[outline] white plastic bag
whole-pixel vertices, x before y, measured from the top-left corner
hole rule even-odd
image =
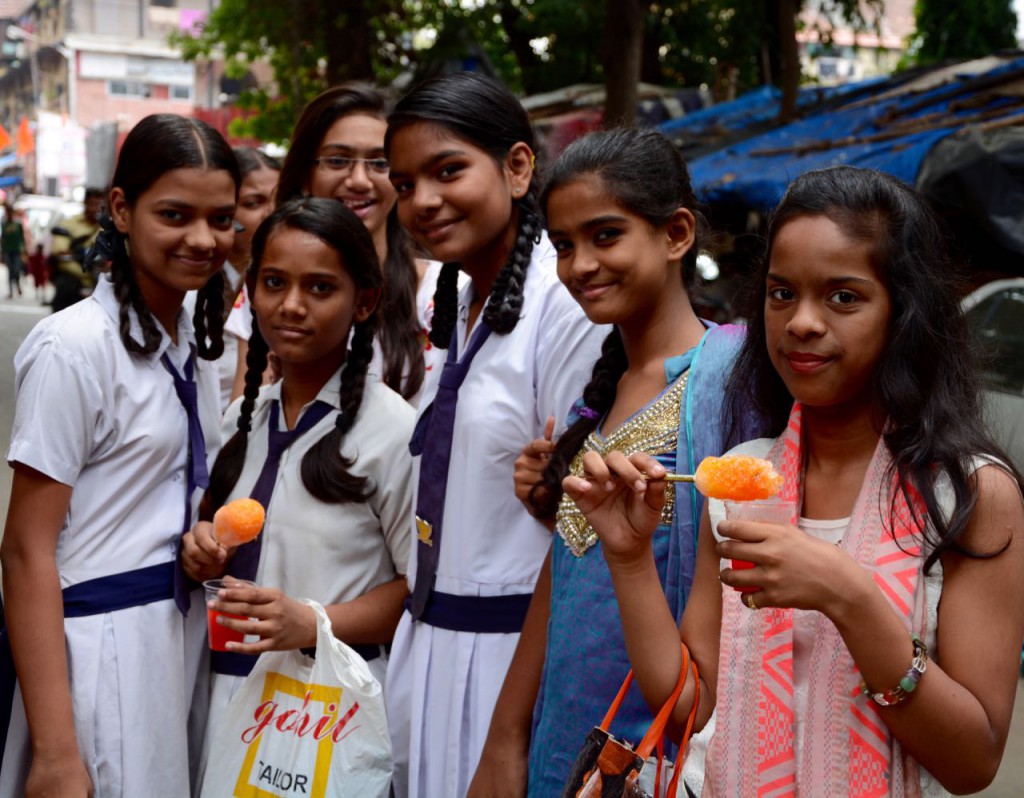
[[[297,651],[265,652],[227,706],[210,750],[201,793],[202,798],[375,798],[387,798],[391,779],[392,759],[381,686],[360,656],[333,635],[329,619],[321,605],[306,600],[318,617],[316,659]]]

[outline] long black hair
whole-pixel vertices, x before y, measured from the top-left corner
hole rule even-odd
[[[129,133],[121,149],[111,186],[121,190],[129,207],[134,207],[140,196],[165,174],[180,167],[227,171],[233,179],[237,195],[241,180],[237,162],[231,149],[219,133],[202,121],[171,114],[155,114],[143,118]],[[162,337],[159,326],[147,306],[134,276],[125,236],[107,223],[101,234],[111,238],[111,275],[114,289],[120,308],[120,338],[129,352],[149,355],[158,349]],[[198,293],[194,318],[198,355],[208,360],[216,360],[223,352],[224,284],[222,272],[218,270]],[[131,337],[129,307],[136,312],[143,336],[141,345]]]
[[[697,255],[704,237],[705,223],[698,209],[687,166],[676,148],[662,135],[651,130],[617,129],[589,134],[571,144],[553,164],[540,199],[541,208],[545,211],[553,191],[586,176],[596,177],[610,197],[623,208],[657,227],[665,226],[680,207],[690,210],[697,221],[694,243],[681,260],[681,280],[688,289],[695,280]],[[529,498],[535,514],[542,518],[553,518],[562,495],[561,481],[568,472],[571,461],[615,401],[618,382],[629,366],[619,329],[615,326],[604,341],[601,355],[583,392],[583,400],[588,412],[573,423],[559,439],[539,482],[531,490]]]
[[[407,399],[420,391],[425,374],[419,320],[416,306],[417,274],[414,257],[408,236],[398,220],[396,211],[393,207],[386,220],[387,254],[382,265],[385,287],[380,312],[378,335],[383,356],[383,382]],[[315,157],[328,131],[338,120],[351,115],[365,115],[385,120],[394,105],[390,95],[371,85],[360,82],[348,82],[326,90],[309,102],[303,110],[293,130],[289,151],[282,167],[277,196],[278,204],[308,192]]]
[[[522,142],[535,152],[534,134],[527,114],[513,93],[500,82],[477,73],[462,72],[433,78],[419,84],[399,102],[389,117],[385,145],[389,154],[394,134],[401,129],[424,122],[449,130],[452,134],[489,154],[500,164],[515,144]],[[537,200],[538,173],[535,169],[530,185],[522,198],[517,198],[518,232],[506,264],[496,278],[483,313],[484,320],[495,333],[504,334],[511,332],[518,322],[523,302],[523,290],[533,248],[540,236],[542,228]],[[457,263],[445,263],[439,277],[434,299],[434,311],[430,340],[438,348],[447,349],[457,321],[457,281],[459,267]]]
[[[926,533],[926,571],[947,550],[980,557],[958,545],[977,501],[977,486],[970,469],[973,456],[984,455],[999,459],[1021,486],[1021,476],[985,429],[970,332],[958,301],[959,275],[948,254],[950,249],[939,220],[920,195],[897,179],[875,171],[850,167],[835,167],[806,173],[793,181],[769,222],[767,251],[745,299],[741,314],[750,320],[747,335],[728,382],[732,416],[737,419],[746,405],[756,408],[767,421],[769,435],[783,432],[794,400],[768,357],[765,329],[766,278],[774,242],[780,230],[795,218],[827,217],[850,239],[871,245],[871,261],[888,288],[892,308],[887,347],[874,371],[873,389],[878,405],[889,414],[883,436],[901,487],[912,509],[911,492],[916,489],[924,501],[931,527]],[[951,518],[943,517],[935,489],[937,475],[945,473],[954,488],[955,508]]]
[[[318,441],[304,456],[301,465],[302,482],[311,495],[325,503],[365,502],[376,488],[364,477],[354,475],[349,470],[355,462],[341,455],[341,447],[359,412],[362,402],[368,366],[372,358],[378,312],[376,308],[364,321],[355,323],[350,346],[340,378],[340,410],[333,430]],[[362,221],[341,202],[319,198],[295,198],[281,205],[261,223],[253,238],[253,265],[250,272],[250,289],[258,291],[258,276],[269,239],[282,228],[312,234],[336,252],[358,291],[383,288],[383,278],[371,236]],[[203,516],[211,514],[224,503],[236,485],[244,464],[253,412],[267,363],[268,347],[253,309],[254,322],[246,363],[245,387],[236,432],[220,451],[211,473],[210,486],[203,505]]]

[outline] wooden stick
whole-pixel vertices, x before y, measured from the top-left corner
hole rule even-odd
[[[675,483],[683,482],[684,483],[693,483],[696,478],[692,475],[666,473],[661,479],[666,482]],[[644,479],[648,481],[656,479],[645,474]]]

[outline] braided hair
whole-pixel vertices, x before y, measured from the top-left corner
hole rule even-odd
[[[419,392],[425,376],[419,320],[416,305],[417,273],[408,235],[399,222],[394,206],[389,212],[386,223],[387,253],[382,264],[385,288],[379,312],[378,336],[383,359],[383,382],[408,400]],[[394,104],[388,94],[369,84],[360,82],[347,82],[324,91],[305,106],[293,130],[289,152],[282,166],[277,195],[278,204],[308,193],[314,158],[328,132],[338,120],[351,115],[364,115],[384,120]]]
[[[376,491],[367,478],[350,473],[355,460],[343,456],[341,451],[346,435],[355,422],[362,404],[368,368],[373,355],[373,339],[376,331],[377,313],[375,309],[364,321],[355,323],[350,347],[340,377],[340,410],[333,429],[309,449],[301,463],[301,475],[305,488],[318,500],[331,504],[366,501]],[[371,236],[359,218],[343,204],[333,200],[314,198],[294,198],[279,206],[258,228],[252,241],[253,263],[249,278],[253,294],[259,290],[257,279],[269,239],[280,229],[296,230],[311,234],[336,251],[358,290],[383,288],[383,279]],[[236,431],[222,449],[212,469],[209,489],[204,500],[204,516],[210,515],[225,502],[237,483],[244,464],[252,418],[268,358],[268,346],[260,331],[253,301],[254,324],[246,361],[245,386]]]
[[[112,182],[113,187],[122,191],[129,207],[134,207],[140,196],[165,174],[175,169],[190,168],[228,171],[234,182],[237,194],[241,179],[237,162],[230,148],[219,133],[202,121],[171,114],[154,114],[144,118],[129,133],[122,147]],[[119,330],[121,339],[128,352],[147,355],[158,350],[162,337],[159,326],[146,304],[132,269],[127,236],[105,221],[99,236],[105,239],[98,245],[110,252],[112,283],[119,306]],[[224,290],[223,278],[218,270],[199,292],[193,321],[196,332],[198,355],[207,360],[216,360],[223,352]],[[130,310],[134,310],[141,328],[142,344],[132,338]]]
[[[500,82],[477,73],[462,72],[429,79],[421,83],[399,102],[389,117],[385,148],[389,152],[393,136],[399,130],[423,122],[441,127],[490,155],[499,164],[517,143],[525,143],[531,151],[535,150],[534,134],[527,114],[513,93]],[[483,312],[483,319],[496,334],[508,334],[516,327],[522,310],[524,286],[533,248],[540,238],[542,227],[536,187],[539,177],[536,170],[525,195],[514,202],[512,219],[517,219],[517,235],[507,261],[495,280]],[[435,307],[430,338],[432,345],[447,350],[457,319],[457,263],[445,263],[439,278],[434,298]]]
[[[667,224],[679,207],[690,209],[697,221],[695,243],[681,258],[681,280],[689,289],[696,278],[696,258],[707,226],[698,210],[687,167],[677,150],[663,135],[649,130],[617,129],[589,134],[570,145],[555,162],[541,197],[541,205],[545,210],[554,191],[586,176],[596,176],[605,191],[624,209],[644,219],[656,228]],[[620,331],[616,327],[607,337],[582,399],[586,409],[559,439],[539,482],[531,490],[529,500],[538,518],[553,518],[562,496],[561,483],[573,459],[615,401],[618,383],[628,366]]]

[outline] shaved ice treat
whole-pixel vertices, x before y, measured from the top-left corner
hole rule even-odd
[[[700,492],[710,498],[735,501],[749,501],[766,499],[776,495],[782,487],[783,478],[768,460],[744,455],[728,455],[721,457],[707,457],[700,463],[694,478],[695,485]]]
[[[258,501],[247,498],[243,498],[232,501],[218,509],[213,518],[214,534],[216,540],[224,546],[233,547],[250,541],[257,537],[263,527],[265,516],[264,508]]]

